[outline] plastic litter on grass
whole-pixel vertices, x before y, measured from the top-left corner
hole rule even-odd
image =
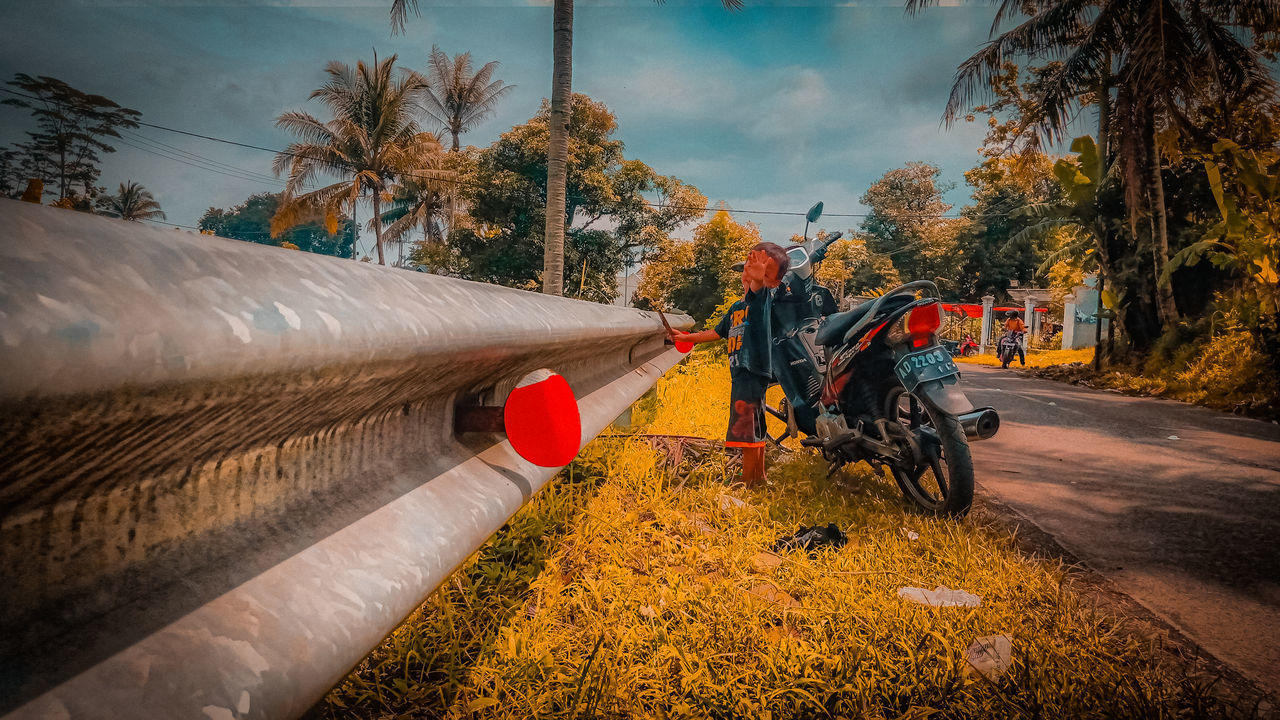
[[[931,591],[916,587],[902,587],[897,592],[898,596],[919,604],[937,607],[978,607],[981,603],[981,597],[962,590],[953,590],[940,585]]]
[[[1006,635],[998,635],[977,638],[965,652],[965,659],[971,669],[989,680],[995,680],[1012,665],[1012,639]]]

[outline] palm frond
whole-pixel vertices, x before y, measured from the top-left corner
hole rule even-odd
[[[320,144],[332,141],[334,136],[332,130],[321,121],[305,111],[287,111],[276,118],[276,127],[287,130],[300,137],[305,143]]]
[[[953,124],[956,119],[965,115],[979,93],[990,92],[992,80],[1001,72],[1006,61],[1019,57],[1060,57],[1066,54],[1067,49],[1079,41],[1079,36],[1086,29],[1080,15],[1090,6],[1092,0],[1066,0],[1031,18],[987,43],[958,67],[943,117],[947,125]]]
[[[407,15],[410,10],[417,16],[419,16],[418,0],[393,0],[390,12],[390,18],[393,34],[403,33],[405,31]]]

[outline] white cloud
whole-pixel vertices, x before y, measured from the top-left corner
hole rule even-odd
[[[808,135],[828,124],[834,109],[833,96],[822,75],[816,70],[809,68],[788,68],[772,73],[774,80],[760,93],[752,93],[758,98],[763,98],[756,106],[764,110],[745,119],[744,128],[750,136],[763,140],[794,140]]]

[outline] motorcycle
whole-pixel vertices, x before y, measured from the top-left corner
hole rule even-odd
[[[998,356],[1001,362],[1003,368],[1007,369],[1013,360],[1017,356],[1023,342],[1024,332],[1020,331],[1008,331],[1000,340],[998,344]]]
[[[785,392],[779,408],[766,406],[767,411],[787,424],[784,433],[771,440],[778,444],[788,437],[800,437],[802,445],[818,449],[829,463],[832,474],[848,464],[866,461],[881,474],[888,472],[908,500],[923,511],[940,515],[963,516],[973,503],[974,475],[968,442],[992,437],[999,428],[999,416],[992,407],[974,408],[959,387],[959,371],[936,334],[943,317],[937,285],[929,281],[908,282],[855,309],[823,316],[814,271],[841,233],[810,241],[807,227],[821,215],[821,202],[808,211],[804,243],[785,248],[791,264],[772,302],[772,336],[775,379]]]
[[[979,350],[978,344],[972,339],[971,335],[966,334],[963,340],[958,341],[944,340],[943,344],[949,351],[953,357],[969,357],[977,354]]]

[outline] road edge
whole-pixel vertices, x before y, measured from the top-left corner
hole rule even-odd
[[[1194,673],[1216,678],[1213,694],[1227,705],[1237,710],[1256,707],[1255,717],[1280,720],[1280,696],[1266,689],[1206,649],[1175,625],[1118,588],[1109,577],[1088,565],[1028,517],[1001,500],[997,492],[977,482],[974,503],[970,518],[1008,534],[1019,551],[1034,560],[1060,560],[1065,567],[1067,589],[1094,601],[1098,610],[1129,622],[1128,632],[1144,632],[1156,634],[1162,641],[1157,650],[1187,675]]]

